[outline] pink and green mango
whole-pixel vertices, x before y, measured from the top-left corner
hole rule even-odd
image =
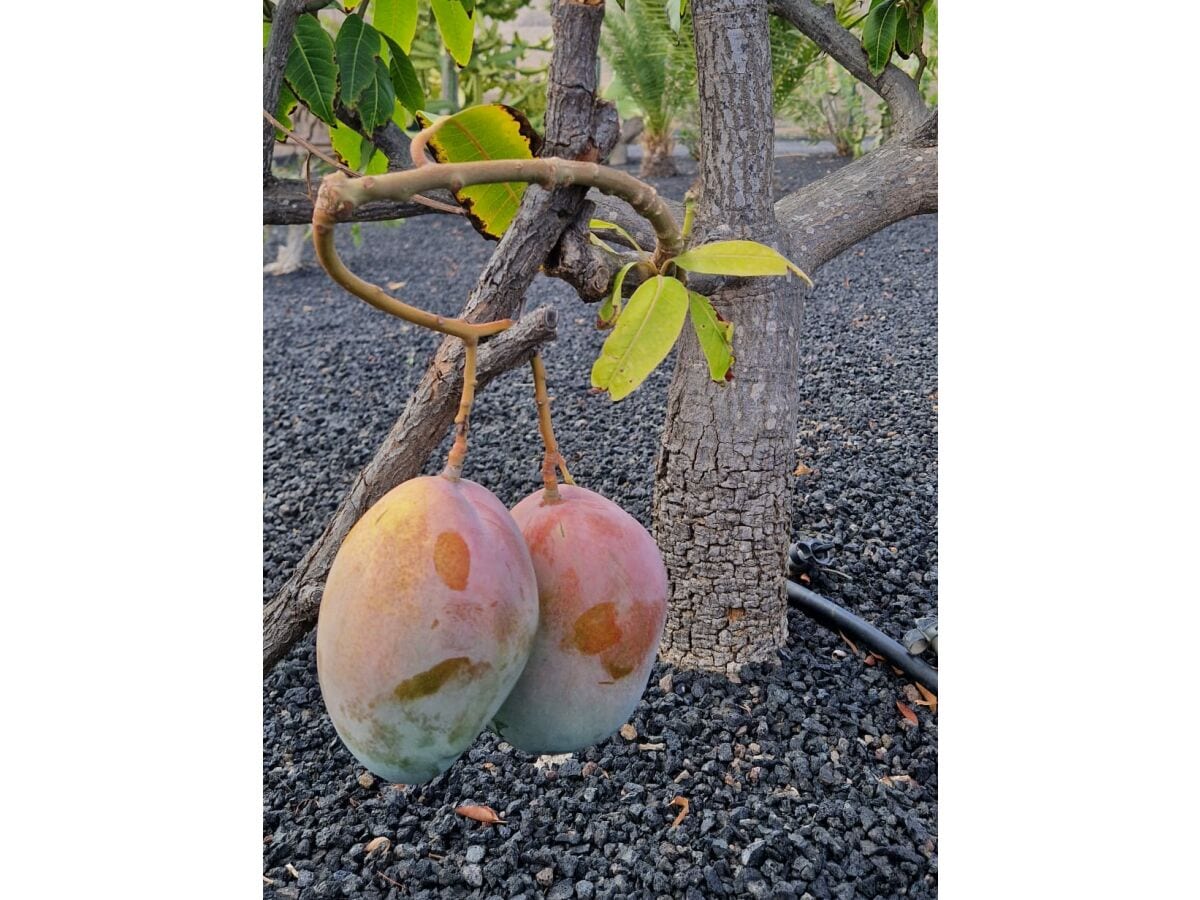
[[[472,481],[434,476],[411,479],[386,494],[354,525],[338,552],[325,587],[317,629],[317,669],[323,698],[341,740],[366,769],[387,780],[410,784],[427,782],[450,767],[485,727],[520,676],[531,649],[538,622],[537,586],[529,551],[510,513],[492,493]]]
[[[529,547],[537,577],[540,610],[539,625],[532,651],[521,677],[493,720],[493,727],[506,741],[531,754],[572,752],[593,745],[617,731],[631,716],[644,691],[659,645],[666,617],[668,587],[666,570],[654,539],[635,519],[611,501],[589,490],[562,484],[559,501],[546,501],[541,491],[524,499],[511,511]]]

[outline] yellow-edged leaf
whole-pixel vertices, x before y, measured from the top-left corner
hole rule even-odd
[[[812,287],[812,280],[792,262],[772,248],[754,241],[742,240],[730,240],[710,243],[693,248],[674,258],[673,262],[681,268],[697,273],[736,276],[753,276],[784,275],[791,271]]]
[[[689,289],[688,293],[690,318],[700,346],[707,360],[712,381],[723,382],[730,379],[734,356],[732,351],[733,323],[721,318],[712,305],[708,298]]]
[[[438,163],[454,163],[501,159],[531,159],[541,147],[541,138],[520,111],[501,104],[488,104],[467,108],[456,114],[439,119],[429,137],[428,146]],[[525,183],[502,183],[467,186],[454,194],[479,232],[487,237],[497,239],[504,233],[515,215],[526,187]],[[423,128],[428,128],[434,122],[427,114],[417,112],[417,117]]]
[[[676,279],[658,275],[642,283],[634,293],[605,343],[591,373],[592,386],[607,391],[614,402],[622,399],[638,387],[669,353],[682,329],[688,310],[687,289]]]

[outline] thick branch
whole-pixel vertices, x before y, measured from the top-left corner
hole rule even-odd
[[[871,74],[866,53],[858,39],[837,21],[833,3],[820,4],[807,0],[770,0],[770,10],[790,22],[856,78],[874,91],[888,104],[898,131],[907,131],[923,120],[929,111],[922,98],[917,83],[896,66],[889,64],[878,77]]]
[[[452,406],[462,390],[462,369],[443,372],[437,384],[425,381],[373,459],[359,475],[349,493],[317,542],[310,548],[286,586],[263,608],[264,672],[270,669],[315,623],[325,578],[343,539],[358,518],[393,485],[419,475],[431,451],[444,436],[448,422],[426,415],[432,391],[450,399]],[[478,348],[477,387],[481,388],[503,372],[527,364],[542,343],[556,336],[557,312],[552,308],[542,308],[522,318],[516,325]]]
[[[776,203],[775,210],[782,229],[790,238],[793,262],[810,274],[826,262],[883,227],[913,215],[936,212],[938,207],[937,146],[937,114],[936,110],[917,128],[886,143],[852,163],[788,195]]]
[[[280,0],[272,15],[270,33],[264,55],[263,86],[263,108],[273,113],[277,108],[286,65],[297,19],[306,7],[305,0]],[[265,185],[271,181],[275,136],[275,128],[270,122],[263,122],[263,179]]]
[[[444,435],[455,412],[462,361],[461,341],[451,338],[443,342],[402,415],[325,530],[279,593],[264,607],[264,668],[269,669],[315,622],[325,579],[335,554],[349,528],[380,497],[397,484],[416,475]],[[596,53],[605,6],[593,0],[556,0],[553,6],[554,49],[549,72],[544,154],[573,159],[603,159],[615,141],[618,129],[614,107],[594,101],[597,77]],[[581,207],[587,190],[576,186],[547,191],[532,185],[526,191],[516,216],[484,269],[461,315],[472,322],[517,316],[528,287],[547,255]],[[485,361],[495,344],[508,341],[523,328],[522,322],[480,347],[480,381]]]
[[[312,221],[314,206],[308,194],[309,186],[305,181],[294,179],[274,179],[263,187],[263,225],[308,224]],[[385,201],[373,202],[357,207],[352,215],[343,221],[377,221],[399,219],[432,214],[440,214],[438,210],[412,202]],[[435,191],[426,196],[451,204],[456,203],[450,193]],[[315,197],[319,184],[314,181],[311,188]]]

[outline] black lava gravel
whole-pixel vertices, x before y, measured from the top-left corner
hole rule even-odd
[[[777,664],[750,666],[740,682],[657,665],[632,721],[637,737],[619,736],[548,766],[485,733],[448,773],[425,786],[398,787],[369,777],[339,742],[320,699],[311,634],[264,681],[264,898],[389,897],[553,898],[765,897],[929,897],[937,894],[937,720],[911,685],[793,610],[790,645]],[[890,227],[824,267],[806,304],[797,458],[794,531],[833,540],[836,570],[816,587],[899,639],[917,617],[936,614],[937,568],[936,218],[922,217]],[[334,286],[309,257],[304,271],[264,281],[264,599],[283,583],[401,410],[439,338],[374,311]],[[595,314],[564,285],[539,276],[526,302],[560,309],[559,340],[545,351],[559,437],[577,478],[649,524],[653,466],[671,361],[620,405],[588,392],[588,372],[603,337],[590,326]],[[395,226],[363,226],[361,247],[340,235],[343,253],[352,269],[377,283],[404,282],[398,294],[438,313],[456,313],[492,248],[461,221],[430,216]],[[540,453],[530,375],[510,371],[481,394],[474,409],[466,473],[511,505],[538,488]],[[829,157],[779,158],[779,190],[793,189],[842,163]],[[506,823],[487,826],[454,813],[461,804],[491,805]],[[679,199],[691,180],[687,175],[657,183],[662,192]],[[676,796],[688,799],[687,814],[674,828]],[[282,235],[273,233],[263,253],[270,260]],[[915,711],[919,725],[908,724],[896,703]]]

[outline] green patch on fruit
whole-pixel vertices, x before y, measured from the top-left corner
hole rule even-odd
[[[393,690],[393,694],[398,700],[409,701],[432,695],[438,691],[451,679],[473,680],[492,667],[487,663],[472,664],[468,657],[457,657],[444,660],[431,668],[399,683]]]

